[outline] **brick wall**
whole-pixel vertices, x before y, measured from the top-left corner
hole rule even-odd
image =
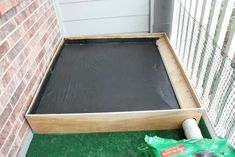
[[[39,84],[47,66],[57,46],[61,39],[54,10],[52,4],[52,0],[0,0],[0,156],[16,156],[24,138],[29,130],[29,127],[24,117],[26,111]]]

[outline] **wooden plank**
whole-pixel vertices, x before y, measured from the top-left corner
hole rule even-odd
[[[164,36],[157,41],[157,44],[162,58],[172,85],[177,98],[181,108],[194,108],[202,106],[199,104],[201,104],[200,100],[196,94],[194,89],[189,80],[183,67],[183,66],[179,60],[166,34]]]
[[[109,39],[116,38],[120,39],[124,38],[122,39],[129,38],[158,38],[163,37],[165,33],[128,33],[126,34],[115,34],[107,35],[93,36],[95,35],[89,36],[85,36],[69,37],[65,37],[65,40],[73,40],[88,39]]]
[[[186,109],[182,110],[176,109],[178,110],[171,110],[149,111],[127,112],[119,112],[101,113],[79,114],[62,114],[40,115],[27,115],[26,117],[33,131],[40,133],[62,133],[85,132],[95,132],[118,131],[144,130],[155,130],[172,129],[176,129],[181,128],[181,125],[184,120],[190,118],[194,118],[198,121],[200,120],[201,114],[199,109]]]

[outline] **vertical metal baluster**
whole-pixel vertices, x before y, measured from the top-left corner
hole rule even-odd
[[[201,15],[200,19],[199,32],[197,37],[197,41],[199,41],[201,39],[201,35],[202,29],[203,26],[201,25],[204,17],[204,13],[206,5],[206,1],[203,1],[203,3]],[[194,53],[193,58],[192,66],[191,79],[193,77],[193,73],[195,65],[197,54],[198,56],[198,51],[199,43],[197,42],[196,44]]]
[[[179,17],[177,30],[176,34],[177,32],[176,39],[176,43],[175,47],[178,48],[179,32],[179,30],[181,18],[181,10],[182,6],[181,5],[181,1],[178,1],[179,5]]]
[[[185,45],[187,42],[188,40],[187,41],[188,37],[188,32],[189,28],[188,30],[189,26],[190,16],[190,12],[189,12],[188,13],[188,19],[186,27],[186,32],[185,43],[184,41]],[[184,47],[183,54],[182,61],[184,61],[186,48],[186,45]],[[189,6],[190,4],[189,11],[192,9],[191,8],[192,0],[190,0]]]
[[[196,23],[196,19],[193,19],[193,26],[192,30],[191,35],[192,38],[190,40],[189,53],[188,53],[186,61],[188,61],[186,63],[187,71],[188,69],[189,64],[189,60],[191,57],[191,53],[192,55],[191,51],[192,47],[192,42],[194,37],[193,33],[194,35],[195,25]],[[196,17],[198,5],[198,0],[196,1],[195,10],[194,17]]]
[[[179,50],[178,54],[179,52],[179,56],[180,58],[182,44],[183,42],[182,43],[183,32],[184,26],[183,28],[184,24],[185,14],[186,7],[185,9],[186,1],[188,0],[185,0],[184,6],[181,8],[184,10],[183,15],[183,19],[181,31],[180,44]]]

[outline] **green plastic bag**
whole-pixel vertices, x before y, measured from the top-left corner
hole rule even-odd
[[[138,148],[142,155],[140,156],[145,157],[235,157],[235,149],[224,139],[220,137],[218,137],[215,139],[204,139],[206,138],[201,139],[179,140],[168,139],[162,138],[156,136],[154,137],[150,137],[146,135],[145,137],[145,141],[147,145],[138,147]]]

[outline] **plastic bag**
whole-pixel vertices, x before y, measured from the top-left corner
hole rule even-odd
[[[156,136],[154,137],[150,137],[146,135],[145,137],[145,141],[147,145],[138,147],[138,148],[142,155],[140,156],[145,157],[235,157],[235,149],[224,139],[220,137],[218,137],[215,139],[204,139],[206,138],[199,139],[181,140],[177,140],[161,138]]]

